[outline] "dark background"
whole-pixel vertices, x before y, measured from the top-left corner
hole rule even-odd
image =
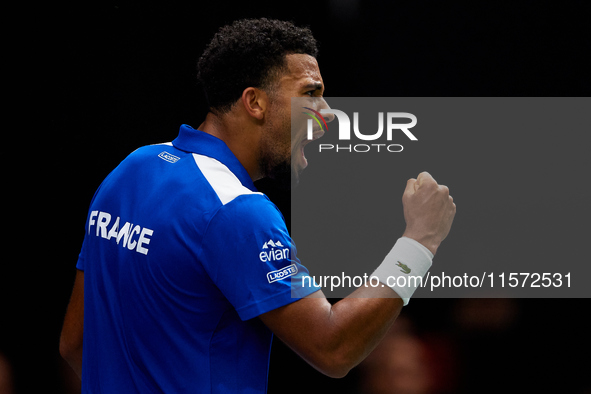
[[[35,5],[5,15],[15,18],[15,26],[7,37],[11,51],[6,59],[18,69],[5,74],[7,84],[18,88],[9,101],[10,136],[15,139],[6,171],[11,199],[7,209],[10,227],[2,273],[2,306],[0,349],[11,365],[17,393],[69,392],[57,349],[61,324],[73,282],[88,205],[101,180],[130,152],[142,145],[173,140],[182,122],[198,127],[206,113],[205,101],[195,81],[195,62],[219,26],[244,17],[275,17],[310,26],[320,43],[319,64],[327,87],[326,96],[589,96],[590,86],[586,56],[589,49],[589,6],[584,2],[477,2],[461,5],[442,2],[312,1],[308,2],[182,2],[182,6],[163,2],[117,2]],[[402,313],[412,322],[414,335],[429,343],[444,343],[449,350],[439,363],[449,366],[447,383],[430,392],[547,392],[586,393],[590,391],[588,299],[513,300],[509,302],[415,299]],[[321,391],[362,392],[363,373],[356,369],[341,381],[324,378],[275,340],[270,369],[269,392]],[[259,186],[274,199],[289,219],[289,198],[265,181]],[[502,324],[490,323],[490,317],[501,316]]]

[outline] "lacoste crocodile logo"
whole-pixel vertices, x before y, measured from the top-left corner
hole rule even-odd
[[[403,272],[404,274],[408,274],[412,271],[411,270],[408,266],[404,264],[399,261],[398,260],[398,264],[395,264],[401,268],[401,272]]]

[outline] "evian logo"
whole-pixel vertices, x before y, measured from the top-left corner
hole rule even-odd
[[[268,262],[285,260],[289,260],[289,248],[284,246],[280,241],[274,241],[270,239],[270,240],[264,243],[262,247],[262,251],[260,252],[259,257],[262,262]],[[296,264],[292,264],[281,269],[268,272],[267,275],[268,282],[271,283],[291,276],[297,273],[298,271]]]
[[[263,262],[272,261],[278,261],[286,259],[289,259],[289,248],[284,246],[280,241],[274,241],[270,240],[265,242],[259,255],[259,259]]]

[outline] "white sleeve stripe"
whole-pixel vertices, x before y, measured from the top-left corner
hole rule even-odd
[[[162,143],[153,144],[150,146],[162,145],[173,146],[172,142],[166,142]]]
[[[239,179],[223,164],[217,160],[210,157],[193,153],[193,157],[197,165],[217,195],[220,200],[224,205],[230,202],[238,196],[248,194],[263,194],[259,192],[254,192],[243,186]]]

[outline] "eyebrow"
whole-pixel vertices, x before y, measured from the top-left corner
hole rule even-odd
[[[322,83],[311,83],[302,87],[302,89],[309,89],[313,88],[317,90],[321,90],[323,87]]]

